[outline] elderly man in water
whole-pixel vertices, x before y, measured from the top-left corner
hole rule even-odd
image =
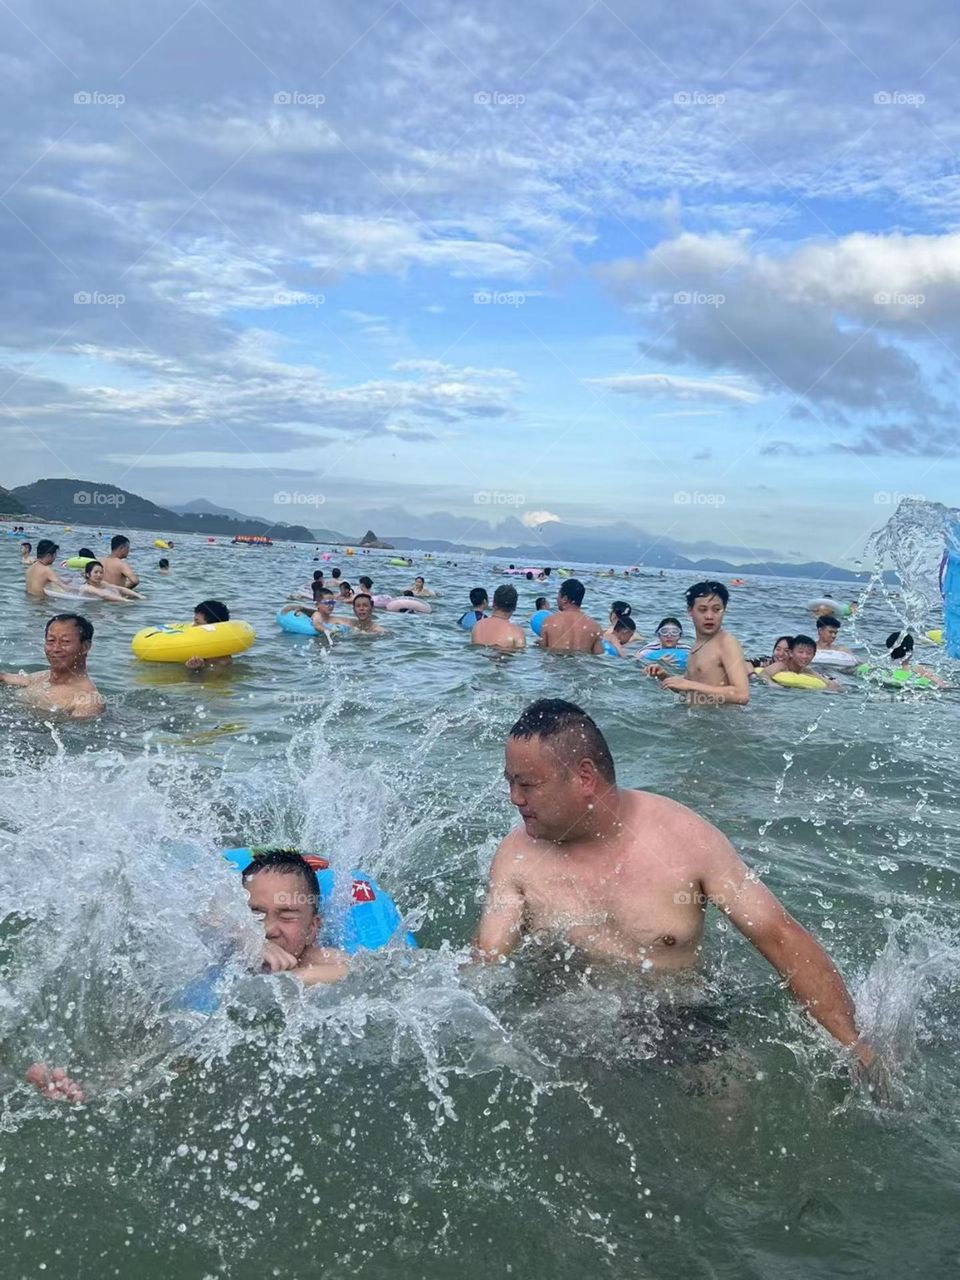
[[[859,1037],[853,1002],[837,969],[822,948],[745,865],[723,833],[693,811],[663,795],[618,787],[612,755],[597,725],[581,708],[560,699],[543,699],[530,705],[511,729],[506,746],[505,777],[522,821],[500,844],[490,870],[486,900],[475,943],[477,960],[498,962],[516,948],[526,934],[542,945],[570,944],[592,964],[630,966],[647,972],[694,970],[703,952],[705,907],[710,902],[723,912],[779,973],[802,1006],[852,1053],[858,1071],[868,1071],[876,1061],[873,1049]]]
[[[47,671],[30,674],[0,673],[0,683],[22,689],[21,699],[28,705],[40,710],[62,712],[75,719],[87,718],[102,714],[105,703],[86,670],[86,660],[91,646],[94,630],[89,620],[78,614],[66,613],[50,618],[45,627],[44,650],[48,665]]]

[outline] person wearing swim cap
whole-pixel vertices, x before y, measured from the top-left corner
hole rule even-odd
[[[657,678],[665,690],[685,694],[689,706],[747,705],[750,695],[745,661],[739,643],[722,625],[730,593],[723,584],[715,581],[703,581],[693,585],[686,592],[687,609],[695,630],[695,642],[688,655],[685,675],[672,675],[656,663],[646,667],[646,675]]]
[[[471,631],[471,644],[494,647],[506,651],[523,650],[527,646],[522,629],[511,621],[518,599],[516,588],[509,584],[501,584],[494,591],[492,616],[482,618],[476,622]]]
[[[525,939],[565,966],[577,952],[595,973],[627,966],[652,976],[696,971],[704,954],[706,905],[714,905],[764,956],[808,1013],[850,1052],[856,1067],[878,1091],[884,1082],[875,1050],[859,1035],[854,1004],[839,972],[816,939],[792,917],[741,858],[721,831],[686,806],[662,795],[618,786],[613,758],[600,728],[578,705],[559,699],[541,699],[528,706],[510,730],[506,743],[504,776],[521,822],[500,842],[489,872],[485,902],[475,939],[474,961],[491,964],[505,960]]]
[[[542,647],[553,651],[588,653],[598,655],[604,653],[602,629],[598,622],[583,612],[581,607],[585,594],[584,584],[575,578],[567,578],[560,586],[557,597],[558,612],[552,614],[544,620],[540,633],[539,643]]]
[[[45,597],[45,586],[51,586],[61,591],[69,591],[68,584],[62,580],[51,566],[59,549],[58,544],[48,539],[38,540],[36,551],[36,560],[27,567],[24,582],[26,593],[36,597]]]
[[[777,687],[772,677],[782,672],[796,675],[805,674],[815,674],[817,679],[823,681],[823,689],[814,689],[810,691],[833,693],[843,692],[841,686],[834,680],[819,672],[811,673],[807,671],[816,654],[816,642],[810,637],[800,633],[789,640],[787,656],[783,661],[773,662],[760,670],[759,676],[765,683]]]

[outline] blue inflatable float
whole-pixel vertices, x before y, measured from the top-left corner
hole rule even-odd
[[[944,642],[948,656],[955,659],[960,659],[960,522],[953,522],[948,530],[945,560],[942,566],[942,587],[944,603]]]
[[[551,615],[553,611],[544,609],[538,611],[533,614],[530,620],[530,626],[533,633],[539,637],[541,632],[544,621]]]
[[[319,634],[313,625],[310,615],[303,613],[290,611],[286,612],[278,611],[276,615],[276,621],[281,630],[291,634],[315,636]]]
[[[680,646],[668,647],[643,648],[640,656],[643,661],[652,663],[661,662],[668,666],[673,664],[680,673],[685,671],[689,654],[689,649]]]
[[[475,624],[482,619],[488,616],[483,610],[469,610],[462,615],[458,620],[458,625],[467,631],[471,632]]]

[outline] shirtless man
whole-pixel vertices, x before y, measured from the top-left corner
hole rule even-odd
[[[471,644],[495,647],[509,652],[525,649],[525,637],[522,629],[510,620],[516,609],[518,600],[516,588],[508,584],[502,584],[494,590],[492,615],[478,619],[471,631]]]
[[[20,544],[20,552],[22,564],[27,567],[35,562],[32,553],[32,547],[30,541],[22,541]]]
[[[840,621],[834,616],[827,614],[819,617],[816,624],[817,642],[814,663],[821,662],[825,665],[854,668],[858,665],[858,659],[853,653],[835,643],[841,626]]]
[[[576,578],[568,578],[561,585],[557,598],[558,612],[545,619],[540,632],[540,646],[551,650],[590,653],[598,655],[603,653],[602,638],[602,629],[599,623],[582,612],[581,606],[585,593],[584,585]]]
[[[506,744],[505,777],[522,821],[500,844],[490,870],[486,900],[476,939],[475,959],[488,963],[501,960],[517,947],[525,934],[547,946],[560,940],[577,948],[591,964],[629,965],[645,971],[681,971],[696,967],[703,951],[705,905],[710,902],[725,914],[781,975],[797,999],[867,1069],[874,1061],[874,1052],[858,1035],[853,1002],[838,971],[818,943],[751,872],[721,832],[684,805],[652,793],[618,788],[611,752],[595,723],[577,705],[547,698],[529,706],[511,730]]]
[[[51,567],[59,547],[53,540],[43,539],[38,542],[36,560],[27,567],[25,578],[25,589],[28,595],[43,597],[45,586],[52,585],[62,591],[68,590],[68,586]]]
[[[27,704],[42,711],[60,711],[75,719],[88,718],[101,714],[105,708],[103,700],[86,670],[86,661],[94,633],[92,624],[80,614],[66,613],[51,618],[46,624],[44,648],[49,670],[28,675],[0,673],[0,683],[24,689],[21,699]]]
[[[104,581],[107,585],[122,586],[133,589],[139,585],[139,577],[126,562],[130,548],[130,540],[124,535],[117,534],[111,538],[111,554],[103,561]]]
[[[261,970],[266,973],[290,972],[306,986],[335,983],[348,973],[348,956],[340,950],[316,945],[316,936],[322,921],[319,911],[320,891],[316,873],[301,855],[291,851],[272,851],[255,856],[242,873],[243,886],[247,892],[250,908],[263,923],[265,936]],[[44,1063],[34,1063],[26,1073],[26,1079],[48,1099],[79,1104],[85,1100],[84,1087],[61,1068],[49,1069]]]
[[[807,670],[816,655],[816,643],[811,637],[801,634],[788,639],[786,657],[781,661],[775,661],[762,668],[758,674],[761,679],[769,685],[774,686],[773,676],[781,672],[812,675],[823,682],[822,690],[811,690],[829,693],[842,693],[842,688],[837,682],[820,672],[812,673]]]
[[[353,630],[358,633],[377,635],[383,635],[387,634],[386,630],[374,622],[373,617],[374,606],[372,598],[369,594],[361,592],[354,595],[352,602],[355,619]]]
[[[671,674],[664,668],[655,663],[646,668],[646,675],[658,678],[665,689],[686,694],[688,705],[746,705],[749,700],[747,669],[739,643],[730,633],[723,630],[723,620],[729,594],[724,584],[713,581],[705,581],[692,585],[686,593],[687,610],[695,629],[695,641],[689,652],[684,675]]]

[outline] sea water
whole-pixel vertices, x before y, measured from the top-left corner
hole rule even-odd
[[[131,552],[148,599],[128,606],[83,602],[96,631],[89,666],[108,704],[99,721],[71,723],[22,708],[12,690],[0,689],[0,1234],[4,1276],[431,1278],[729,1277],[950,1276],[960,1267],[958,1094],[960,897],[958,694],[848,688],[838,697],[757,688],[747,709],[690,710],[629,662],[529,652],[504,658],[472,647],[457,623],[472,585],[496,586],[491,560],[440,554],[408,571],[386,565],[387,552],[338,558],[347,578],[369,572],[378,592],[397,593],[419,571],[440,594],[429,616],[377,615],[389,635],[322,642],[279,633],[273,611],[316,567],[309,547],[242,548],[179,537],[165,578],[146,534]],[[710,909],[705,977],[689,990],[597,974],[562,950],[477,972],[467,964],[490,857],[514,819],[502,778],[504,736],[524,705],[541,695],[571,698],[589,711],[609,738],[621,783],[674,796],[714,822],[836,960],[856,996],[861,1020],[893,1065],[894,1104],[882,1110],[851,1088],[845,1057],[798,1009],[768,965]],[[271,841],[326,853],[338,868],[363,867],[394,895],[421,948],[362,956],[342,985],[306,991],[291,977],[255,975],[259,930],[219,848]],[[133,659],[128,640],[144,624],[189,619],[196,602],[213,596],[257,628],[257,644],[225,669],[198,674]],[[756,578],[732,590],[727,623],[750,655],[768,653],[776,635],[813,628],[806,603],[824,584]],[[0,542],[0,669],[40,669],[43,623],[64,604],[25,598],[15,540]],[[936,600],[922,584],[897,594],[877,580],[834,595],[864,600],[857,620],[841,633],[876,658],[888,630],[937,626]],[[666,613],[682,617],[686,574],[610,579],[584,567],[588,609],[604,620],[613,598],[628,599],[645,636]],[[67,1065],[88,1090],[82,1108],[50,1104],[21,1082],[28,1064]],[[211,1015],[183,1006],[182,990],[214,972],[221,1002]],[[520,622],[556,587],[520,581]],[[931,519],[923,554],[909,553],[936,578],[936,521]],[[917,654],[958,684],[958,670],[931,645]],[[60,535],[67,555],[97,531]]]

